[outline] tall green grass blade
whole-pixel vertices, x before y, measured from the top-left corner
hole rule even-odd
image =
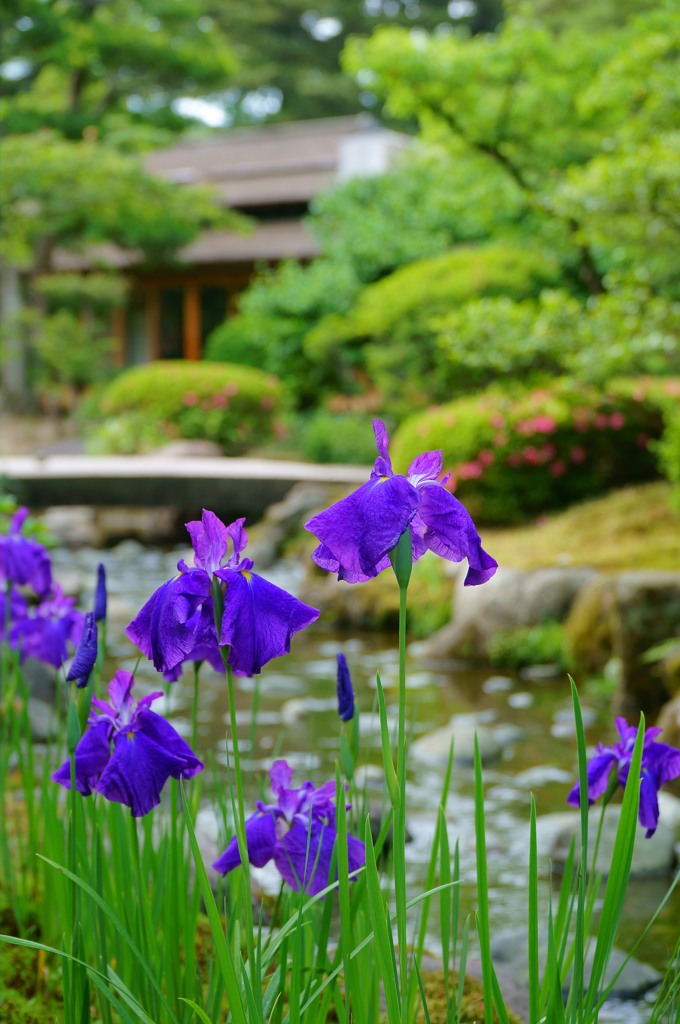
[[[63,874],[68,878],[81,890],[87,894],[113,924],[114,928],[138,962],[139,968],[143,972],[167,1013],[174,1024],[178,1024],[176,1015],[169,1004],[158,981],[149,964],[143,960],[142,953],[132,937],[122,924],[119,918],[106,902],[87,882],[71,873],[68,869],[38,854],[44,862]]]
[[[579,785],[581,794],[580,807],[581,853],[578,869],[578,893],[576,915],[576,927],[574,941],[574,962],[567,1008],[568,1020],[575,1021],[583,997],[584,985],[586,926],[587,909],[586,904],[586,881],[588,861],[588,805],[587,756],[585,735],[578,694],[574,681],[570,678],[570,683],[576,731]]]
[[[365,828],[367,890],[369,902],[371,920],[374,932],[377,951],[390,1024],[400,1024],[402,1020],[399,979],[397,973],[394,952],[394,943],[389,918],[385,919],[385,902],[382,895],[370,830],[370,822],[367,817]]]
[[[539,1021],[540,1013],[539,943],[538,908],[538,868],[536,822],[536,805],[533,793],[531,797],[528,896],[528,972],[529,994],[529,1021]]]
[[[416,976],[421,999],[421,1005],[423,1009],[425,1024],[431,1024],[431,1020],[427,1003],[426,995],[422,980],[421,973],[419,968],[417,958],[414,961],[414,972]],[[447,1000],[448,998],[448,989],[447,991]]]
[[[213,1024],[213,1022],[205,1011],[192,999],[184,997],[180,997],[180,1000],[190,1006],[193,1010],[197,1018],[204,1024]]]
[[[482,769],[478,740],[475,734],[474,755],[475,826],[478,910],[476,917],[477,929],[479,938],[482,969],[482,981],[484,1004],[485,1024],[493,1024],[493,1004],[492,985],[493,969],[491,957],[489,919],[484,800]]]
[[[623,799],[620,818],[613,849],[611,866],[606,885],[586,1002],[586,1012],[592,1014],[614,943],[625,899],[632,861],[635,840],[638,824],[638,815],[642,758],[645,729],[645,715],[641,715],[638,731]]]
[[[180,788],[185,821],[196,873],[208,918],[220,970],[234,1024],[247,1024],[240,988],[230,949],[223,931],[219,913],[201,855],[191,819],[182,781],[180,779]]]

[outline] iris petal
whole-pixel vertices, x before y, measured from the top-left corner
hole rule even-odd
[[[588,762],[587,771],[588,801],[590,805],[605,793],[608,785],[610,772],[612,765],[616,760],[615,756],[612,751],[605,748],[603,752],[597,754]],[[567,802],[573,806],[580,807],[580,785],[578,781],[569,794]]]
[[[285,591],[255,574],[225,567],[214,574],[227,583],[220,644],[230,646],[229,663],[234,669],[247,675],[257,674],[268,661],[289,651],[292,636],[318,618],[319,611],[304,604]]]
[[[76,790],[86,796],[90,795],[96,782],[106,767],[111,756],[109,737],[109,724],[103,721],[89,728],[80,739],[75,750],[75,774]],[[52,775],[52,779],[68,789],[71,788],[70,758]]]
[[[133,817],[142,817],[160,803],[160,793],[169,776],[179,777],[185,765],[184,760],[169,752],[139,730],[120,731],[115,740],[113,753],[107,766],[93,789],[109,800],[122,803],[130,807]]]
[[[178,575],[158,588],[126,629],[126,634],[147,657],[151,658],[157,671],[167,671],[184,661],[195,646],[197,628],[204,632],[208,629],[207,617],[212,615],[212,605],[210,601],[210,577],[200,569]]]
[[[419,493],[405,477],[397,475],[372,479],[348,496],[312,518],[305,525],[305,529],[315,534],[329,555],[338,562],[344,578],[349,582],[377,575],[385,558],[394,547],[415,516],[420,500]]]
[[[497,562],[481,547],[481,539],[467,510],[450,492],[435,483],[422,487],[420,507],[418,513],[420,518],[427,528],[423,539],[428,548],[436,554],[455,562],[467,558],[469,566],[465,581],[465,586],[482,584],[493,576],[497,568]]]
[[[647,829],[646,838],[650,838],[656,830],[659,816],[658,795],[658,786],[651,773],[643,770],[640,787],[639,820],[641,825]]]
[[[313,896],[329,885],[330,868],[336,836],[335,829],[313,818],[310,824],[297,821],[292,827],[278,842],[274,852],[274,860],[277,868],[284,879],[296,891],[304,890],[308,895]]]
[[[137,725],[138,731],[178,759],[182,761],[182,767],[171,773],[174,778],[190,778],[197,774],[203,769],[203,765],[189,746],[169,723],[159,715],[152,711],[144,709],[137,712],[135,718]]]
[[[275,815],[270,812],[263,813],[258,811],[245,821],[246,842],[249,862],[256,867],[263,867],[273,856],[276,842]],[[241,864],[241,860],[235,835],[231,840],[223,854],[212,864],[217,873],[225,874]]]

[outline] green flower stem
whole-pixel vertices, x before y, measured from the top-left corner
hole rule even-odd
[[[399,790],[399,802],[392,801],[394,817],[393,866],[394,873],[401,1003],[401,1014],[404,1024],[408,1019],[408,957],[407,944],[405,843],[406,839],[406,630],[407,596],[412,567],[412,543],[410,531],[406,529],[390,557],[400,591],[399,622],[399,691],[397,757],[397,775]]]
[[[245,826],[245,808],[239,746],[234,686],[232,669],[228,662],[229,648],[220,645],[220,652],[225,667],[227,680],[233,767],[236,794],[237,812],[235,823],[236,837],[242,868],[246,922],[246,940],[253,993],[257,999],[261,991],[260,979],[257,973],[254,939],[254,926],[251,885]],[[224,594],[221,583],[213,578],[212,585],[212,592],[216,631],[219,639],[221,632],[224,604]]]
[[[202,662],[194,662],[193,696],[192,703],[191,730],[191,743],[192,749],[195,749],[197,739],[198,725],[197,721],[198,717],[199,677],[200,669]]]

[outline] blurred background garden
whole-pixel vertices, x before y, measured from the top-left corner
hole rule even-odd
[[[0,71],[0,510],[10,513],[24,500],[42,507],[14,472],[14,457],[103,459],[121,455],[184,461],[222,456],[339,467],[336,487],[306,485],[246,509],[258,563],[323,610],[326,626],[343,630],[368,688],[398,617],[398,595],[382,576],[371,589],[337,586],[310,567],[302,520],[345,492],[375,458],[372,419],[386,422],[398,473],[416,453],[441,448],[448,486],[470,511],[500,569],[492,584],[462,597],[461,579],[442,561],[424,557],[414,571],[409,637],[424,665],[408,700],[424,709],[419,798],[426,804],[443,764],[424,755],[441,727],[460,737],[496,718],[495,751],[504,768],[549,791],[548,810],[562,806],[574,751],[554,747],[569,739],[567,670],[580,682],[590,740],[613,707],[663,724],[665,742],[680,743],[680,0],[270,0],[67,0],[6,0]],[[50,544],[67,593],[88,598],[93,569],[105,547],[114,622],[120,628],[178,561],[178,524],[199,516],[207,495],[169,488],[144,519],[126,507],[116,519],[96,483],[90,501],[50,508],[33,530]],[[321,632],[264,694],[261,722],[286,733],[300,767],[333,769],[328,750],[309,766],[310,733],[334,718],[327,671],[337,643]],[[524,856],[516,825],[524,792],[497,769],[494,841]],[[677,897],[652,959],[664,970],[677,936]],[[223,719],[210,708],[202,725],[205,748],[223,741]],[[668,856],[656,873],[666,879],[677,863],[680,817],[676,805]],[[132,668],[125,643],[110,639],[111,661]],[[272,747],[259,737],[249,766],[260,771]],[[189,717],[190,696],[178,687],[172,712]],[[629,916],[634,925],[647,911],[639,891]],[[550,765],[544,783],[529,777],[541,759]],[[515,880],[508,918],[525,897]],[[240,698],[244,717],[253,693],[244,684]],[[527,744],[512,731],[520,714]]]

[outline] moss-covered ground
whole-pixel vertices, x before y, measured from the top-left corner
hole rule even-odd
[[[579,504],[524,526],[510,529],[487,528],[481,530],[484,544],[502,566],[525,569],[558,566],[591,566],[600,570],[652,569],[680,571],[680,515],[673,509],[670,484],[659,482],[614,491],[603,497]]]

